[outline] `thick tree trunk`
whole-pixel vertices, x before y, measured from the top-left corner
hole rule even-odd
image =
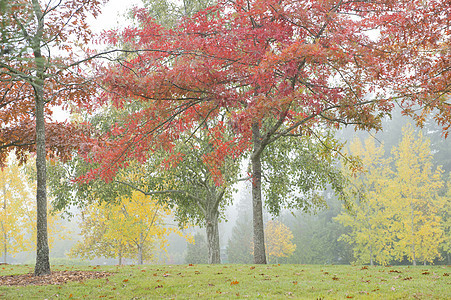
[[[36,158],[37,180],[37,221],[36,225],[37,235],[37,251],[35,271],[35,275],[38,276],[50,274],[49,252],[47,228],[47,205],[46,182],[46,161],[45,138],[44,104],[43,95],[43,85],[39,85],[36,94],[36,148],[37,153]]]
[[[44,84],[45,60],[41,53],[41,45],[43,34],[44,20],[38,0],[32,0],[33,8],[37,23],[36,33],[31,42],[35,60],[36,76],[33,83],[35,98],[36,139],[36,159],[37,181],[37,193],[36,197],[37,205],[37,221],[36,225],[37,233],[37,251],[35,271],[34,274],[38,276],[50,274],[49,251],[47,225],[47,216],[46,171],[46,155],[45,132],[45,121],[44,108],[45,104],[44,97]]]
[[[262,150],[261,139],[259,127],[257,123],[253,123],[252,128],[254,149],[251,157],[252,173],[252,188],[253,210],[253,226],[254,234],[253,238],[254,246],[254,263],[259,264],[266,264],[265,242],[264,237],[264,226],[263,219],[262,200],[261,181],[262,175],[261,156]]]
[[[219,216],[217,210],[215,211],[207,212],[206,221],[207,244],[208,248],[208,264],[220,264],[221,262],[220,254],[219,231],[219,227],[218,218]]]

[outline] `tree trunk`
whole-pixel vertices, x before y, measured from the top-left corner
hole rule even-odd
[[[36,276],[46,275],[50,274],[49,252],[47,228],[47,206],[46,183],[46,162],[45,139],[44,103],[42,89],[37,91],[36,104],[36,142],[37,152],[36,159],[37,181],[37,221],[36,225],[37,235],[37,251],[35,271]],[[39,85],[39,89],[44,86]]]
[[[140,235],[140,239],[138,245],[138,265],[143,265],[143,244],[144,246],[143,235],[141,231]]]
[[[123,263],[122,258],[122,246],[121,242],[119,246],[118,260],[118,264],[120,267]]]
[[[373,258],[373,254],[372,245],[370,245],[370,265],[373,266],[374,265]]]
[[[3,224],[2,223],[2,227],[4,234],[4,261],[3,261],[6,265],[7,261],[7,235],[3,228]]]
[[[44,84],[45,60],[41,53],[41,43],[43,35],[44,20],[38,0],[33,0],[33,9],[38,25],[36,29],[36,33],[32,41],[32,47],[35,59],[35,65],[36,76],[33,82],[35,101],[36,137],[36,160],[37,182],[37,192],[36,196],[37,206],[37,221],[36,225],[37,233],[37,251],[35,271],[34,274],[38,276],[50,274],[49,251],[47,225],[47,219],[46,168],[45,124],[44,105],[45,107],[44,94]]]
[[[265,247],[263,217],[262,202],[261,179],[262,175],[261,156],[262,149],[260,132],[258,123],[252,123],[253,143],[253,152],[251,157],[252,171],[252,181],[253,179],[252,188],[253,210],[253,226],[254,234],[253,238],[254,246],[254,264],[267,264],[266,258]]]
[[[206,222],[207,243],[208,247],[208,264],[221,264],[220,252],[219,233],[219,229],[218,218],[219,216],[217,211],[207,211]]]

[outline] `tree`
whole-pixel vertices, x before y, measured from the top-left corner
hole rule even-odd
[[[356,205],[352,207],[352,214],[345,211],[336,217],[336,220],[345,226],[351,228],[351,232],[343,235],[339,238],[354,246],[354,256],[359,263],[370,263],[372,266],[375,262],[384,265],[388,264],[392,258],[392,244],[395,238],[394,233],[390,230],[393,220],[393,214],[390,202],[394,200],[390,194],[389,180],[392,174],[389,169],[389,161],[384,158],[384,145],[376,146],[373,138],[367,137],[363,146],[359,139],[355,139],[350,146],[350,152],[361,157],[365,172],[359,176],[352,179],[353,185],[364,195],[360,199],[356,199]]]
[[[376,148],[371,138],[365,142],[365,149],[356,142],[351,150],[362,156],[363,163],[368,171],[354,180],[355,184],[362,190],[365,196],[362,201],[357,201],[353,214],[343,213],[337,217],[338,221],[352,229],[350,233],[341,237],[350,244],[355,244],[354,252],[359,261],[373,263],[373,261],[384,264],[407,257],[415,266],[418,259],[427,262],[431,262],[439,256],[439,248],[443,240],[443,232],[440,213],[443,209],[446,199],[437,195],[443,184],[441,180],[441,168],[433,169],[433,159],[428,140],[424,138],[421,132],[415,134],[412,125],[408,124],[403,129],[403,136],[398,146],[392,149],[392,157],[388,159],[383,159],[383,146]]]
[[[447,184],[448,189],[446,194],[444,197],[444,203],[443,208],[441,214],[442,223],[442,227],[444,232],[444,240],[441,246],[442,250],[446,255],[447,260],[447,264],[450,264],[451,260],[451,204],[451,174],[450,172]]]
[[[204,236],[198,233],[194,237],[194,243],[192,244],[188,244],[187,251],[185,258],[185,263],[192,264],[204,264],[208,262],[208,251]]]
[[[276,262],[277,264],[280,257],[289,257],[296,250],[296,245],[292,243],[293,235],[288,227],[282,223],[276,220],[271,220],[266,223],[265,229],[267,236],[266,250],[270,261],[273,260],[270,258],[276,258]]]
[[[2,13],[0,17],[0,28],[2,35],[2,51],[0,65],[0,117],[2,130],[0,134],[0,163],[4,163],[9,151],[16,149],[16,153],[21,161],[25,161],[27,152],[36,152],[37,184],[36,200],[37,204],[37,250],[35,276],[50,274],[47,221],[46,166],[46,157],[51,155],[68,156],[73,146],[78,144],[78,133],[75,128],[65,123],[51,122],[51,106],[69,107],[70,103],[74,103],[81,107],[86,107],[95,85],[85,85],[85,79],[80,77],[81,70],[75,60],[74,44],[70,40],[76,40],[86,44],[91,35],[85,19],[88,14],[98,15],[100,1],[94,0],[49,1],[29,0],[18,1],[2,1]],[[53,55],[57,52],[61,57]]]
[[[14,254],[28,249],[27,244],[25,241],[26,228],[21,221],[25,212],[29,195],[26,186],[26,181],[22,170],[16,165],[14,160],[9,159],[6,166],[0,171],[0,183],[1,209],[0,214],[1,246],[0,251],[3,255],[3,260],[6,264],[8,254]]]
[[[148,11],[151,16],[160,24],[165,27],[170,28],[176,26],[177,22],[186,17],[191,17],[195,14],[204,9],[214,4],[215,1],[209,0],[186,0],[179,2],[174,2],[166,0],[143,0],[144,5]]]
[[[443,185],[440,168],[433,170],[433,160],[429,141],[423,137],[422,133],[415,134],[411,125],[407,125],[403,130],[403,137],[399,145],[392,151],[395,162],[396,174],[393,181],[394,203],[393,209],[397,220],[395,230],[398,239],[394,246],[394,250],[407,256],[414,266],[418,260],[425,262],[432,262],[439,254],[439,246],[443,239],[443,230],[441,226],[441,219],[439,213],[443,206],[444,197],[439,197],[438,193]]]
[[[35,171],[31,163],[33,159],[25,165],[19,166],[17,161],[10,155],[6,165],[0,172],[0,187],[1,205],[0,218],[1,246],[0,253],[3,253],[4,261],[6,263],[8,254],[13,255],[22,251],[29,251],[35,248],[37,235],[36,232],[36,204],[33,200],[32,190],[36,190],[35,183]],[[59,214],[55,213],[48,216],[49,247],[51,248],[55,238],[64,238],[64,234],[59,227]],[[49,206],[47,213],[52,209]]]
[[[422,27],[434,27],[434,39],[440,41],[445,39],[446,18],[428,17],[431,8],[421,1],[376,2],[360,1],[279,1],[267,0],[241,1],[224,1],[182,21],[173,28],[168,29],[156,24],[145,10],[135,11],[141,26],[109,34],[106,40],[112,45],[126,41],[130,55],[113,58],[121,63],[98,69],[103,73],[102,82],[109,92],[100,101],[110,100],[118,106],[137,101],[144,103],[144,108],[131,115],[127,123],[113,130],[114,149],[101,141],[93,154],[99,167],[87,175],[88,179],[100,176],[107,180],[130,159],[148,159],[150,149],[161,143],[168,145],[179,137],[179,132],[225,112],[231,129],[250,146],[250,162],[253,185],[254,263],[266,263],[262,209],[262,156],[269,145],[287,136],[306,135],[321,144],[321,133],[327,128],[352,124],[361,129],[381,129],[381,118],[393,109],[393,99],[407,95],[401,87],[412,84],[410,72],[398,72],[403,68],[409,68],[412,58],[403,56],[403,47],[412,48],[411,44],[393,44],[406,29],[412,41],[423,41],[424,34],[402,23],[397,27],[386,19],[405,20],[413,5],[415,15],[421,15]],[[437,121],[443,125],[450,118],[445,101],[428,102],[429,107],[439,109],[441,113]],[[410,106],[423,103],[419,97],[411,97],[400,105]],[[438,85],[421,85],[431,95],[439,94]],[[435,73],[440,81],[450,75],[445,67],[443,73]],[[419,56],[434,67],[442,65],[423,56]],[[364,32],[377,31],[381,35],[377,38],[372,38]],[[443,47],[435,41],[429,49],[433,51]],[[221,157],[222,148],[217,148],[215,157]],[[393,86],[394,75],[399,85]],[[401,55],[405,60],[393,59]]]
[[[157,248],[165,249],[166,235],[176,230],[166,227],[164,223],[165,218],[171,213],[166,207],[139,192],[135,191],[130,198],[124,197],[117,204],[104,202],[90,204],[82,213],[82,221],[80,225],[82,232],[83,240],[77,243],[71,251],[71,256],[79,256],[86,257],[91,259],[98,256],[110,258],[117,258],[120,266],[124,257],[135,258],[138,264],[143,264],[144,261],[152,260]]]
[[[325,198],[327,199],[327,207],[320,210],[314,213],[310,212],[306,213],[301,211],[296,211],[292,213],[287,212],[281,215],[284,224],[288,226],[294,235],[293,243],[298,245],[292,255],[286,260],[288,263],[301,264],[349,264],[353,258],[352,249],[347,243],[339,239],[341,235],[349,231],[334,219],[343,209],[342,201],[333,196],[331,192],[327,190]]]
[[[163,187],[147,193],[150,194],[159,193],[170,198],[169,204],[176,209],[176,218],[182,226],[188,223],[193,223],[201,226],[205,226],[206,230],[208,253],[208,263],[220,263],[219,222],[221,211],[231,200],[231,186],[238,181],[240,162],[231,145],[238,148],[235,139],[230,136],[222,122],[215,123],[210,122],[205,124],[201,130],[186,137],[187,142],[181,142],[173,148],[173,154],[163,155],[163,161],[166,161],[166,167],[160,167],[160,177],[157,181],[166,180],[167,184]],[[212,155],[217,148],[230,148],[230,150],[222,154],[227,156],[221,159],[222,165],[217,164],[217,158]],[[174,160],[174,156],[180,158]],[[149,188],[156,185],[148,185]],[[156,181],[155,177],[151,180]]]
[[[227,249],[227,256],[229,263],[246,264],[252,263],[252,222],[251,218],[247,212],[244,212],[239,215],[235,225],[232,230],[232,234],[228,242]]]

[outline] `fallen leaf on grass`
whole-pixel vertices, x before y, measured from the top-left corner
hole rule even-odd
[[[411,280],[413,278],[411,277],[407,277],[403,278],[403,280]]]
[[[236,285],[240,283],[237,281],[233,281],[232,280],[231,285]]]
[[[364,266],[359,270],[367,270],[368,268],[368,266]]]
[[[124,279],[123,282],[128,282],[129,280],[128,279]]]
[[[429,272],[425,271],[427,272],[423,272],[422,275],[429,275],[431,273]]]
[[[443,276],[449,276],[449,273],[444,273]]]
[[[299,283],[297,281],[293,281],[293,284],[296,285]]]
[[[359,291],[359,294],[364,294],[368,295],[370,293],[366,291]]]
[[[395,270],[391,270],[388,272],[393,273],[403,273],[401,271]]]
[[[340,279],[335,275],[332,277],[332,280],[336,280],[336,281]]]
[[[163,285],[158,285],[154,288],[156,289],[159,288],[163,288]]]
[[[249,268],[252,270],[255,269],[255,266],[253,266]]]

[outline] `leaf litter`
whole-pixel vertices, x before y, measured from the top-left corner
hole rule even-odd
[[[54,271],[49,275],[35,276],[31,273],[27,274],[13,275],[0,276],[0,286],[17,286],[40,285],[58,285],[74,281],[78,282],[82,282],[89,279],[98,279],[105,278],[116,273],[109,272],[91,271],[65,271]]]

